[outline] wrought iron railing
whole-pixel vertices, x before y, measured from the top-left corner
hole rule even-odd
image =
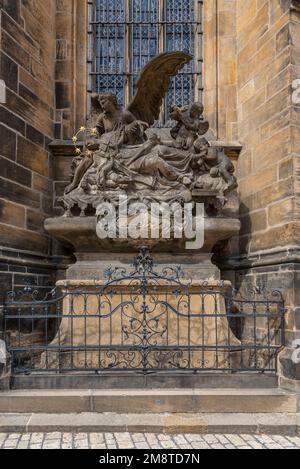
[[[33,289],[27,286],[24,291],[9,293],[4,308],[4,329],[8,349],[12,356],[13,373],[52,372],[76,372],[87,371],[99,373],[122,372],[156,373],[161,372],[276,372],[277,355],[284,344],[284,302],[279,291],[271,294],[254,289],[249,300],[233,293],[226,282],[202,283],[185,280],[180,267],[166,268],[161,272],[156,272],[151,256],[144,248],[135,260],[133,269],[130,273],[122,269],[107,269],[104,283],[96,282],[92,285],[78,287],[66,282],[41,299]]]

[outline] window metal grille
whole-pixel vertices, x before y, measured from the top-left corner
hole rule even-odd
[[[125,107],[129,103],[135,92],[140,70],[154,57],[161,52],[178,50],[187,52],[194,56],[194,60],[189,64],[174,78],[161,115],[161,125],[168,125],[168,110],[172,104],[182,105],[202,98],[202,6],[203,0],[94,0],[89,2],[89,92],[110,92],[116,94],[119,102]]]

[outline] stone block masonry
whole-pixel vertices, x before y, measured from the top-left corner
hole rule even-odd
[[[49,143],[54,139],[55,102],[55,26],[56,2],[24,0],[0,0],[0,78],[6,83],[6,101],[0,104],[0,283],[0,294],[2,298],[5,291],[29,283],[42,289],[47,285],[54,285],[53,264],[49,256],[53,253],[51,240],[46,234],[43,227],[44,219],[52,214],[53,206],[53,158],[49,149]]]
[[[239,237],[232,241],[223,254],[229,261],[220,261],[223,265],[224,277],[231,278],[237,287],[246,292],[250,285],[266,286],[272,290],[280,289],[284,295],[287,309],[286,322],[286,337],[287,345],[291,345],[299,336],[299,274],[300,249],[299,200],[299,117],[299,105],[292,100],[292,82],[300,77],[299,60],[299,40],[300,28],[299,1],[279,0],[258,1],[254,0],[241,1],[236,1],[237,25],[235,44],[237,49],[236,62],[237,75],[236,80],[237,88],[236,103],[238,138],[244,147],[237,165],[239,186],[241,230]]]

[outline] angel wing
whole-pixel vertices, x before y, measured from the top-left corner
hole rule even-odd
[[[192,60],[192,56],[183,52],[167,52],[159,55],[149,62],[142,71],[137,86],[137,91],[132,101],[128,106],[128,110],[134,115],[137,120],[141,120],[151,125],[158,119],[163,100],[170,86],[172,77],[176,75],[184,66]]]

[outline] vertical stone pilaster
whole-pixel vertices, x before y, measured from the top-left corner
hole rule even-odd
[[[76,129],[85,123],[86,111],[87,89],[86,79],[87,73],[87,59],[86,55],[87,39],[87,2],[78,2],[74,0],[57,0],[56,5],[56,66],[55,81],[56,103],[56,133],[55,137],[59,139],[67,139],[71,137]]]
[[[203,55],[204,97],[205,113],[218,140],[233,141],[238,139],[236,93],[237,81],[236,28],[236,0],[212,0],[203,4]]]

